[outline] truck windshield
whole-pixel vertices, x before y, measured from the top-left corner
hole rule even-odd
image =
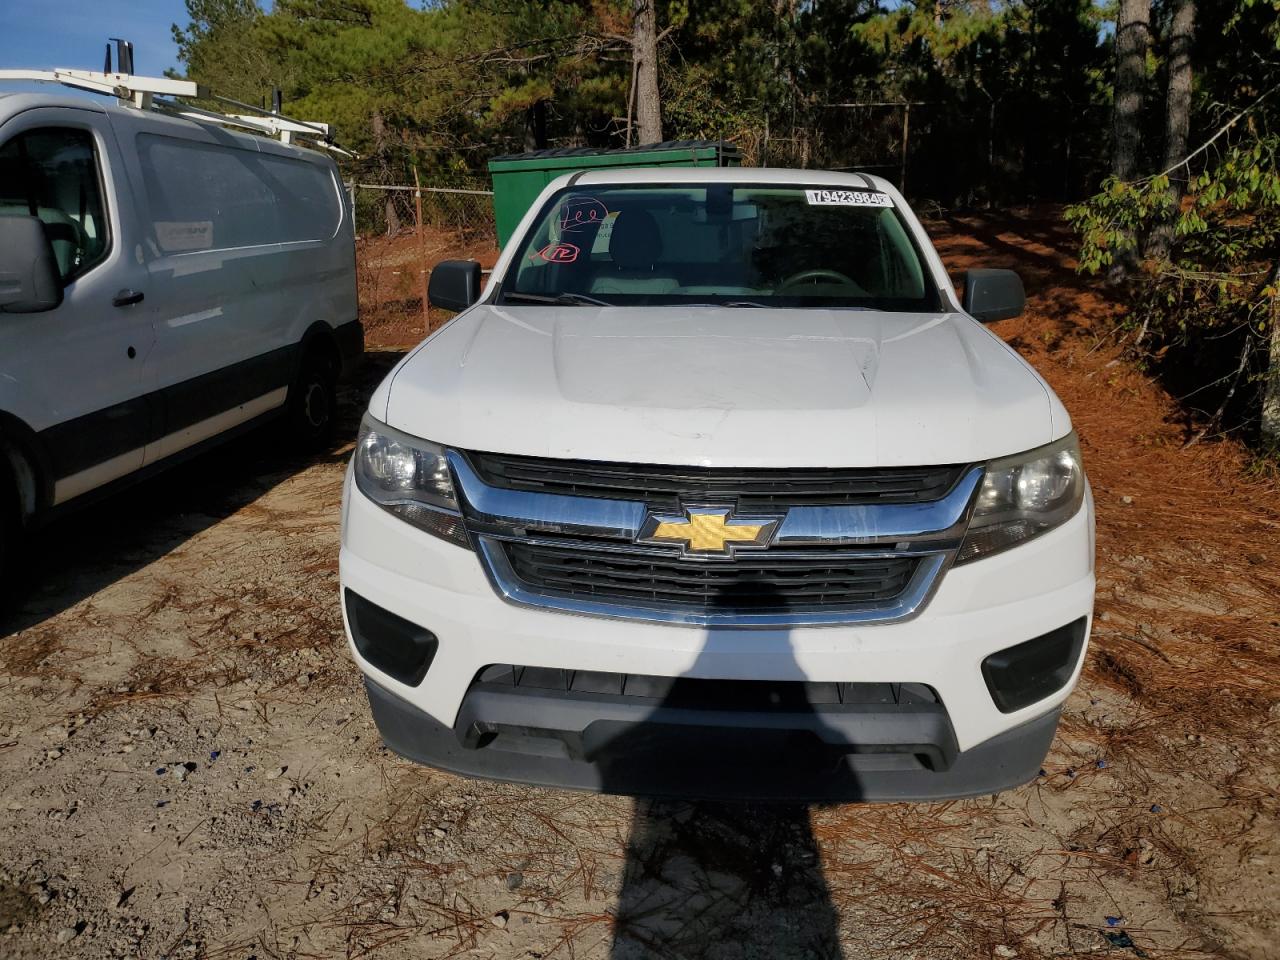
[[[519,246],[503,280],[500,302],[512,304],[583,304],[638,305],[707,304],[801,308],[860,308],[890,311],[933,312],[940,309],[939,294],[890,196],[876,191],[776,185],[716,183],[568,188],[551,199]]]

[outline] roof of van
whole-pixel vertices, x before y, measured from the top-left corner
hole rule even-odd
[[[24,111],[36,108],[65,108],[91,111],[135,122],[182,125],[191,127],[218,130],[220,137],[229,136],[246,144],[271,144],[280,151],[301,151],[307,157],[329,157],[324,151],[312,149],[300,143],[284,144],[278,139],[261,136],[242,130],[153,110],[140,110],[131,106],[121,106],[109,99],[95,94],[77,95],[60,92],[64,89],[58,84],[49,83],[50,88],[59,92],[6,91],[0,86],[0,122]]]
[[[89,95],[80,96],[61,92],[66,89],[57,84],[49,84],[50,87],[58,91],[49,93],[23,90],[9,91],[0,88],[0,115],[8,116],[37,107],[65,107],[77,109],[87,109],[98,113],[106,112],[107,107],[100,98]]]

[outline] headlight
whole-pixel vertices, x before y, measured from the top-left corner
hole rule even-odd
[[[1058,441],[1025,453],[993,461],[988,464],[969,527],[955,562],[959,564],[994,554],[1027,541],[1067,521],[1078,511],[1084,498],[1085,481],[1077,438],[1074,433]]]
[[[461,546],[470,546],[455,497],[451,473],[442,446],[406,435],[366,415],[361,424],[353,460],[353,469],[356,485],[363,494],[389,512],[425,531]]]

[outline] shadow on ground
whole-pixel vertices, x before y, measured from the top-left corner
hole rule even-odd
[[[33,531],[29,538],[19,599],[12,610],[0,616],[0,639],[39,624],[172,551],[196,535],[253,502],[287,479],[319,463],[345,461],[370,394],[402,354],[394,351],[372,351],[350,380],[339,387],[339,419],[333,445],[318,455],[300,456],[282,451],[287,439],[273,423],[222,445],[110,497],[68,513]]]
[[[822,869],[807,805],[749,805],[640,799],[636,803],[618,907],[612,960],[634,960],[654,956],[705,957],[780,957],[830,960],[841,957],[838,918]]]
[[[611,960],[635,960],[655,956],[724,958],[778,957],[835,960],[842,957],[837,914],[823,873],[806,803],[794,798],[827,796],[834,789],[851,801],[862,795],[862,781],[845,763],[842,738],[810,700],[804,671],[795,658],[789,629],[767,631],[770,681],[717,679],[741,667],[741,657],[724,648],[716,631],[708,628],[695,664],[668,687],[659,704],[638,723],[622,725],[610,736],[610,723],[593,723],[586,732],[599,738],[596,761],[602,788],[611,793],[779,799],[771,803],[713,802],[639,797],[635,802],[617,908]],[[748,592],[741,584],[712,602],[723,611],[757,604],[759,609],[784,609],[789,602],[763,582]]]

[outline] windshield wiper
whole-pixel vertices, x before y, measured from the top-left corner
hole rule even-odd
[[[685,303],[680,303],[672,304],[672,306],[699,307],[712,308],[765,308],[766,305],[755,301],[743,300],[733,300],[729,301],[700,301]]]
[[[567,292],[553,296],[520,292],[504,292],[503,299],[508,300],[514,299],[537,303],[568,305],[586,305],[613,306],[614,304],[582,294]]]

